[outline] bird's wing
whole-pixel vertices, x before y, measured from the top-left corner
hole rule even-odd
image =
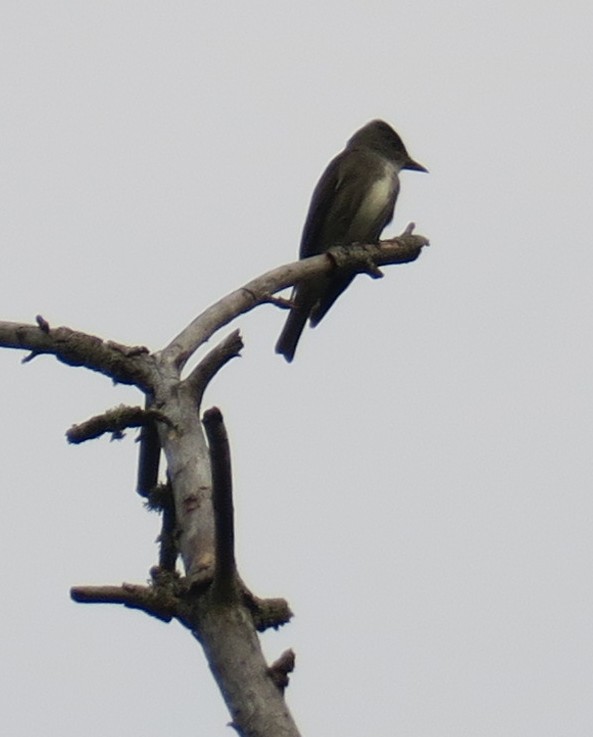
[[[346,150],[334,158],[328,165],[315,188],[304,227],[300,247],[300,258],[304,258],[322,253],[333,245],[337,245],[347,234],[352,217],[361,205],[365,192],[364,188],[359,187],[350,175],[355,172],[365,154],[358,150]],[[331,233],[327,233],[328,223],[331,228]]]

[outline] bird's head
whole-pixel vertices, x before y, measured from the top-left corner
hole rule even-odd
[[[373,120],[354,133],[348,142],[348,148],[369,148],[392,160],[400,169],[407,169],[424,172],[429,172],[426,168],[410,157],[401,138],[391,126],[382,120]]]

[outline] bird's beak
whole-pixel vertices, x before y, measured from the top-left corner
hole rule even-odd
[[[417,162],[410,158],[407,161],[403,168],[406,169],[418,171],[428,173],[428,169],[423,166]]]

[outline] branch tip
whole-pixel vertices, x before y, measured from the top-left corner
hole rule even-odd
[[[271,628],[276,630],[280,627],[288,623],[294,615],[285,599],[281,598],[272,598],[262,599],[253,595],[251,592],[246,589],[243,592],[244,603],[250,611],[257,631],[263,632]]]
[[[146,586],[124,583],[120,586],[77,586],[71,588],[70,593],[72,600],[78,603],[101,604],[121,604],[128,608],[141,610],[151,616],[168,623],[178,614],[178,597],[164,586]]]
[[[39,314],[37,314],[35,319],[38,326],[44,333],[49,334],[50,330],[50,326],[48,322]]]
[[[40,351],[32,351],[24,357],[22,359],[20,363],[25,364],[30,362],[38,356],[42,354],[42,352]]]
[[[239,329],[236,329],[222,340],[210,351],[204,357],[193,370],[186,380],[186,384],[194,394],[196,404],[199,408],[205,390],[209,383],[223,366],[232,359],[240,356],[240,352],[244,346],[242,338]]]
[[[294,671],[295,663],[295,653],[291,648],[282,653],[280,657],[268,668],[268,673],[279,690],[283,692],[289,684],[289,674]]]

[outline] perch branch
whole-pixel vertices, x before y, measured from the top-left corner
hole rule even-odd
[[[283,289],[305,279],[331,272],[336,267],[331,255],[321,254],[276,268],[252,280],[242,287],[227,295],[212,305],[194,319],[160,354],[165,363],[172,363],[180,370],[198,347],[208,340],[215,332],[241,314],[249,311],[259,304],[270,301],[270,296]],[[428,240],[422,236],[410,234],[407,230],[402,236],[375,244],[354,245],[347,247],[348,255],[341,259],[340,267],[348,268],[355,272],[368,272],[382,265],[406,263],[417,259],[423,248],[428,245]]]

